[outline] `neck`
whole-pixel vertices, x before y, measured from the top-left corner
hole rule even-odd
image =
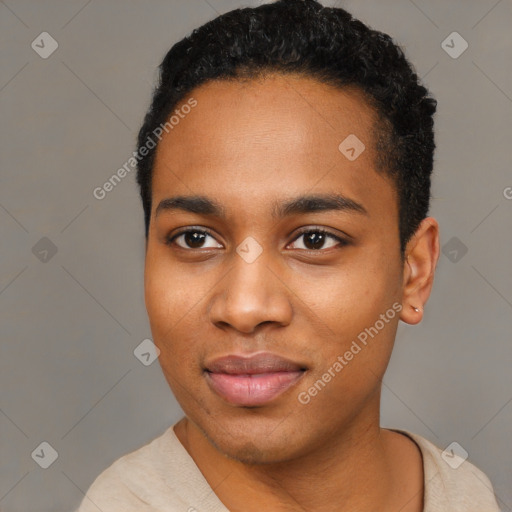
[[[404,436],[381,429],[375,416],[357,420],[342,432],[333,432],[329,439],[323,438],[319,447],[312,447],[311,452],[291,460],[268,464],[247,464],[227,457],[216,449],[196,425],[185,417],[176,427],[176,434],[195,462],[218,497],[230,511],[251,511],[270,510],[278,512],[304,510],[317,512],[332,511],[334,502],[338,511],[362,511],[377,508],[382,511],[397,510],[404,512],[421,512],[423,491],[423,477],[420,454],[416,446]]]

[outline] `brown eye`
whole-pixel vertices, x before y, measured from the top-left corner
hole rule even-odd
[[[190,230],[185,230],[167,239],[165,244],[171,245],[175,242],[180,248],[187,249],[214,248],[221,248],[222,246],[216,242],[212,235],[205,231],[196,229],[188,229]],[[209,243],[211,245],[205,245],[205,243]],[[209,239],[213,240],[213,246],[211,241]]]
[[[294,248],[314,251],[318,251],[322,249],[329,249],[338,245],[346,245],[345,241],[339,237],[327,231],[320,229],[310,229],[299,234],[299,236],[295,239],[294,243],[302,239],[303,241],[299,246]]]

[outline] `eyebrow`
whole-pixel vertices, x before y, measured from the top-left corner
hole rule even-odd
[[[298,214],[304,214],[325,211],[344,211],[358,213],[368,216],[368,212],[363,205],[351,199],[339,194],[317,194],[313,195],[306,195],[293,198],[280,203],[274,203],[272,207],[272,217],[275,219]],[[204,196],[177,196],[164,199],[156,207],[155,218],[163,211],[168,211],[179,210],[207,216],[215,216],[224,219],[226,218],[226,211],[224,207],[216,201]]]

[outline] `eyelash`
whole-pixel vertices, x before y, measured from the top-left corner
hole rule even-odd
[[[305,228],[298,233],[296,237],[292,241],[292,243],[298,240],[301,236],[312,233],[319,233],[338,241],[338,248],[348,245],[348,241],[338,236],[323,228]],[[166,237],[165,244],[169,246],[173,245],[175,240],[180,236],[189,233],[199,233],[208,235],[215,239],[215,237],[207,230],[203,229],[187,228],[171,236]],[[301,250],[311,252],[324,252],[330,249],[333,249],[337,247],[331,247],[327,249],[299,249]],[[201,250],[202,248],[195,249],[193,248],[185,248],[178,246],[181,249],[188,251]]]

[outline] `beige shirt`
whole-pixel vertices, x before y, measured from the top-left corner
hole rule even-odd
[[[173,427],[169,427],[163,434],[144,446],[120,458],[98,476],[87,492],[77,512],[162,512],[229,512],[215,494],[192,459],[175,434]],[[500,512],[489,480],[483,473],[466,460],[455,470],[441,456],[442,451],[422,437],[399,430],[414,440],[422,452],[424,467],[424,512]]]

